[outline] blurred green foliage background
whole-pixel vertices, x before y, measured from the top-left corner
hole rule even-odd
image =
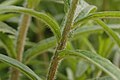
[[[83,33],[80,37],[73,40],[72,41],[69,45],[72,45],[72,49],[79,49],[93,51],[98,53],[102,56],[111,60],[116,66],[120,67],[120,49],[108,35],[102,30],[98,31],[95,31]],[[57,80],[85,80],[89,79],[96,80],[98,79],[92,79],[93,77],[95,78],[107,76],[108,77],[104,72],[95,66],[84,60],[73,57],[69,57],[69,58],[64,59],[59,67],[58,73],[56,79]],[[25,49],[26,50],[32,47],[39,42],[43,40],[53,36],[53,34],[46,24],[45,24],[41,21],[34,18],[32,18],[32,20],[30,24],[30,26],[27,37]],[[64,8],[64,4],[63,0],[39,0],[41,1],[37,4],[36,5],[35,10],[41,12],[46,13],[54,18],[58,21],[59,25],[63,26],[61,24],[63,20],[65,15]],[[54,52],[55,47],[53,48],[52,48],[40,55],[30,61],[27,65],[36,73],[44,78],[45,78],[47,73],[49,64],[52,56]],[[120,0],[86,0],[90,5],[94,5],[97,6],[98,9],[97,10],[98,12],[103,11],[120,11]],[[13,28],[16,30],[18,30],[18,26],[21,18],[21,14],[9,13],[12,14],[10,16],[1,20],[0,21],[4,22],[4,23]],[[9,76],[10,73],[9,70],[10,69],[8,65],[1,62],[0,63],[0,80],[7,80]],[[119,36],[120,32],[120,19],[115,19],[103,19],[103,21],[110,26],[115,27],[114,30]],[[25,1],[25,0],[0,0],[0,5],[10,5],[23,6]],[[82,27],[89,27],[98,26],[95,22],[89,21],[89,22],[84,24]],[[6,52],[3,47],[1,42],[0,45],[0,53],[6,54]],[[21,74],[21,80],[30,80],[27,78]],[[11,4],[7,4],[7,2],[9,2],[11,1]],[[14,40],[14,36],[10,36],[13,38]],[[14,2],[12,4],[12,1],[16,1]],[[6,14],[10,14],[8,13],[6,13]],[[72,38],[71,36],[70,39]],[[0,25],[1,27],[1,23]]]

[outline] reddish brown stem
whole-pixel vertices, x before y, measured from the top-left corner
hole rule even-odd
[[[57,47],[54,55],[53,56],[50,66],[47,78],[47,80],[54,80],[55,78],[56,73],[57,71],[58,65],[59,65],[61,60],[58,54],[59,51],[59,50],[63,50],[66,46],[67,38],[68,40],[68,35],[72,26],[73,26],[74,16],[77,5],[77,4],[79,0],[72,0],[72,2],[69,10],[67,15],[66,22],[64,26],[64,30],[62,36],[62,37]]]

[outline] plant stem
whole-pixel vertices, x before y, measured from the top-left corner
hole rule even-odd
[[[20,27],[17,39],[16,48],[17,56],[17,60],[22,62],[22,58],[23,54],[25,41],[28,28],[30,20],[30,16],[28,15],[23,15],[21,21],[22,21],[19,27]],[[12,80],[18,80],[19,76],[19,71],[18,70],[13,68],[11,79]]]
[[[68,35],[72,26],[73,26],[74,16],[76,10],[77,4],[79,0],[72,0],[72,2],[70,8],[68,12],[67,17],[65,21],[66,21],[64,27],[63,34],[62,32],[62,37],[57,47],[54,55],[53,56],[50,66],[47,77],[47,80],[54,80],[58,66],[58,63],[59,65],[61,60],[60,57],[58,55],[58,51],[61,50],[62,50],[66,47],[66,43],[68,38]]]
[[[25,41],[27,33],[31,19],[31,16],[27,15],[28,14],[23,14],[21,20],[20,24],[19,25],[19,29],[17,38],[16,47],[17,58],[16,59],[21,62],[22,62],[22,58],[24,49]],[[19,74],[20,74],[19,70],[18,70],[14,68],[12,68],[11,71],[11,79],[9,80],[19,80]],[[34,6],[30,6],[28,5],[32,5],[27,3],[26,7],[32,9],[33,7]]]
[[[17,60],[22,61],[22,53],[23,55],[25,41],[28,29],[31,17],[28,15],[24,14],[22,17],[21,21],[22,21],[20,24],[19,29],[20,27],[17,40],[16,49],[18,50],[16,50],[18,55],[17,56]]]

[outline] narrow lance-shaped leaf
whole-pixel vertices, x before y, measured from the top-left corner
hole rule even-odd
[[[65,13],[67,13],[70,7],[71,0],[63,0],[64,2],[64,9]]]
[[[109,76],[105,76],[103,77],[98,78],[86,79],[89,80],[115,80],[111,77]]]
[[[106,11],[102,12],[98,12],[90,14],[83,18],[78,20],[74,23],[74,27],[76,27],[83,23],[84,22],[95,19],[100,18],[120,18],[120,11]]]
[[[12,6],[0,6],[0,13],[11,12],[16,12],[28,14],[36,18],[41,20],[47,24],[50,28],[56,37],[57,38],[57,42],[61,37],[61,34],[59,26],[57,22],[53,19],[47,15],[43,13],[37,12],[31,9],[24,8],[20,7]]]
[[[97,9],[97,7],[92,5],[90,5],[86,2],[84,0],[80,0],[77,6],[77,9],[76,9],[74,18],[75,20],[76,21],[82,18],[87,16],[89,14],[96,11]],[[65,12],[67,12],[70,7],[70,4],[72,0],[64,0],[65,6]]]
[[[90,5],[87,6],[80,12],[76,18],[76,20],[74,21],[76,21],[83,18],[84,17],[85,17],[91,13],[96,11],[97,10],[96,6]]]
[[[16,30],[12,28],[3,22],[0,22],[0,32],[13,34],[16,34]]]
[[[81,27],[74,31],[73,32],[71,35],[74,37],[71,39],[75,39],[80,37],[82,33],[83,34],[96,33],[97,32],[105,30],[101,27],[97,25],[93,25],[95,26],[87,26]],[[120,25],[119,24],[113,25],[115,24],[108,24],[108,27],[112,29],[116,30],[120,29]]]
[[[43,80],[41,78],[34,73],[31,69],[20,62],[16,60],[1,54],[0,55],[0,61],[1,61],[10,65],[11,66],[12,66],[18,69],[23,73],[28,76],[31,80]]]
[[[69,68],[67,68],[66,71],[68,78],[68,80],[74,80],[73,71]]]
[[[98,40],[99,44],[99,47],[98,51],[99,55],[104,56],[102,57],[107,57],[110,53],[110,52],[114,46],[114,44],[115,43],[111,42],[111,40],[108,35],[104,32],[100,35],[102,36],[99,36],[99,42]]]
[[[39,55],[40,54],[41,54],[46,51],[48,51],[48,49],[55,47],[56,43],[56,41],[55,37],[52,37],[41,41],[33,47],[29,49],[26,51],[25,52],[24,58],[24,62],[27,63],[32,59]],[[81,34],[83,34],[88,33],[86,34],[93,32],[91,33],[96,32],[103,30],[104,29],[99,26],[93,26],[91,27],[84,27],[80,28],[76,31],[73,33],[73,38],[70,40],[73,40],[79,38]],[[119,25],[114,26],[116,25],[114,25],[110,25],[112,26],[108,26],[113,29],[117,29],[120,28]]]
[[[103,29],[107,32],[109,36],[111,36],[118,45],[120,48],[120,39],[118,35],[111,29],[102,21],[98,19],[96,21],[102,28],[103,26]]]
[[[25,63],[28,63],[29,60],[35,57],[45,51],[49,49],[50,48],[54,47],[56,45],[56,41],[55,37],[50,37],[52,38],[49,38],[45,40],[41,41],[36,45],[33,47],[29,49],[24,53],[25,55],[24,54],[24,59]]]
[[[63,0],[41,0],[43,3],[43,1],[46,2],[52,2],[62,4],[64,4]]]
[[[17,3],[23,0],[6,0],[4,1],[0,4],[6,6],[4,5],[8,6],[6,5],[12,5]]]
[[[100,68],[113,78],[115,80],[120,80],[120,69],[118,68],[114,65],[107,59],[102,57],[99,55],[98,54],[87,51],[81,51],[83,50],[79,51],[81,50],[76,51],[64,50],[59,53],[60,55],[60,57],[70,56],[74,56],[82,58],[84,58],[89,61],[91,62]]]
[[[16,52],[15,51],[14,44],[11,38],[10,38],[6,35],[4,33],[0,32],[0,39],[4,46],[9,56],[13,57],[14,59],[16,56]]]
[[[80,60],[77,65],[76,72],[75,76],[78,78],[82,76],[85,72],[86,70],[87,72],[88,67],[88,63],[82,60]]]
[[[27,0],[28,5],[29,3],[28,7],[32,7],[33,8],[39,4],[40,0]]]
[[[78,5],[77,6],[76,12],[74,17],[76,22],[77,20],[86,16],[91,13],[96,11],[97,9],[97,7],[92,5],[90,5],[86,2],[84,0],[80,0]]]
[[[17,14],[9,13],[11,14],[0,14],[0,21],[4,21],[9,19],[10,18],[17,16]]]

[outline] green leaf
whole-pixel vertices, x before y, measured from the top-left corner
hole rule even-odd
[[[120,72],[120,69],[118,68],[114,65],[107,59],[102,57],[99,55],[98,54],[87,51],[81,51],[83,50],[79,51],[81,50],[73,51],[68,50],[64,50],[59,53],[61,57],[66,56],[73,56],[80,57],[81,59],[81,57],[86,59],[87,60],[91,62],[100,68],[113,78],[115,80],[120,80],[120,74],[119,76]]]
[[[0,21],[4,21],[9,19],[10,18],[17,16],[17,14],[10,13],[12,14],[0,14]]]
[[[0,22],[0,32],[13,34],[16,34],[16,30],[12,28],[6,24],[2,22]]]
[[[74,18],[76,22],[77,20],[82,18],[93,12],[95,12],[97,9],[97,7],[92,5],[90,5],[86,2],[84,0],[80,0],[77,6],[77,8],[75,12],[75,14]],[[67,12],[70,7],[71,0],[64,0],[65,6],[65,11],[67,14]]]
[[[104,32],[105,30],[107,34],[108,32],[109,37],[110,35],[119,47],[120,47],[120,39],[118,35],[111,29],[102,21],[98,19],[98,20],[95,21],[104,29]]]
[[[105,76],[103,77],[90,79],[86,79],[89,80],[115,80],[109,76]]]
[[[73,50],[74,50],[74,48],[71,42],[69,41],[68,40],[66,47],[66,49]]]
[[[28,8],[34,8],[38,3],[39,5],[40,0],[27,0],[28,5],[29,3]]]
[[[87,21],[92,20],[99,18],[120,18],[120,11],[106,11],[102,12],[98,12],[90,14],[85,17],[84,17],[81,19],[80,19],[74,23],[74,27],[76,27],[83,23]]]
[[[120,49],[118,48],[116,48],[117,51],[115,53],[113,59],[113,63],[117,66],[119,67],[120,63]]]
[[[78,78],[82,76],[88,68],[88,63],[86,63],[86,62],[82,60],[78,62],[76,70],[76,77]]]
[[[97,7],[92,5],[90,5],[86,2],[84,0],[80,0],[78,5],[77,6],[76,12],[75,15],[75,21],[77,21],[77,20],[82,18],[93,12],[95,12],[97,9]]]
[[[48,25],[56,37],[57,39],[58,42],[61,37],[60,27],[59,26],[57,22],[53,19],[44,13],[37,12],[31,9],[24,8],[20,7],[12,6],[0,6],[0,13],[11,12],[15,12],[24,13],[32,16],[36,18],[41,20]]]
[[[47,50],[56,46],[56,42],[55,37],[52,37],[41,41],[33,47],[29,49],[26,51],[25,51],[24,55],[25,53],[24,57],[25,55],[24,59],[24,62],[27,63],[32,59],[46,51],[49,51]],[[72,34],[72,39],[70,40],[73,40],[80,37],[81,35],[82,34],[88,33],[86,34],[93,32],[91,33],[96,32],[103,30],[100,26],[90,26],[92,27],[85,26],[87,27],[82,27],[80,28]],[[120,26],[120,25],[113,25],[108,26],[113,29],[117,29],[120,28],[119,26]],[[69,44],[68,46],[70,46]]]
[[[43,3],[43,1],[46,2],[52,2],[62,4],[64,4],[63,0],[41,0]]]
[[[73,35],[72,39],[76,39],[80,37],[82,33],[83,34],[88,34],[97,32],[105,30],[103,28],[97,25],[93,25],[95,26],[87,26],[81,27],[76,30],[72,32],[72,37]],[[120,25],[119,24],[113,25],[115,24],[108,24],[108,27],[112,29],[116,30],[120,29]]]
[[[3,6],[7,5],[5,6],[9,5],[12,5],[17,3],[22,0],[17,1],[19,0],[7,0],[3,2],[0,4],[1,5],[5,5]]]
[[[49,38],[45,40],[41,41],[33,47],[31,48],[26,51],[25,51],[24,55],[25,53],[24,57],[25,55],[24,59],[25,63],[28,63],[29,60],[35,57],[45,51],[46,51],[51,48],[55,46],[56,45],[56,41],[55,37],[50,37],[52,38]]]
[[[63,0],[64,2],[64,9],[65,13],[67,13],[70,7],[71,0]]]
[[[34,80],[43,80],[41,78],[34,73],[31,69],[20,62],[16,60],[1,54],[0,55],[0,61],[1,61],[10,65],[11,66],[12,66],[18,69],[27,76],[31,79]]]
[[[76,22],[78,19],[82,19],[82,18],[87,16],[87,15],[96,11],[97,9],[97,7],[92,5],[89,5],[87,6],[82,10],[81,11],[76,18]],[[85,5],[84,4],[84,6],[85,6]]]
[[[10,38],[5,34],[0,32],[0,39],[3,44],[3,45],[7,52],[9,56],[14,57],[12,58],[16,58],[16,52],[14,47],[15,47],[13,42],[11,38]]]
[[[106,57],[110,54],[112,49],[114,46],[114,42],[111,42],[111,40],[108,35],[107,35],[104,31],[100,37],[99,35],[99,47],[98,52],[101,56]]]
[[[66,69],[68,80],[74,80],[74,78],[73,71],[69,68]]]

